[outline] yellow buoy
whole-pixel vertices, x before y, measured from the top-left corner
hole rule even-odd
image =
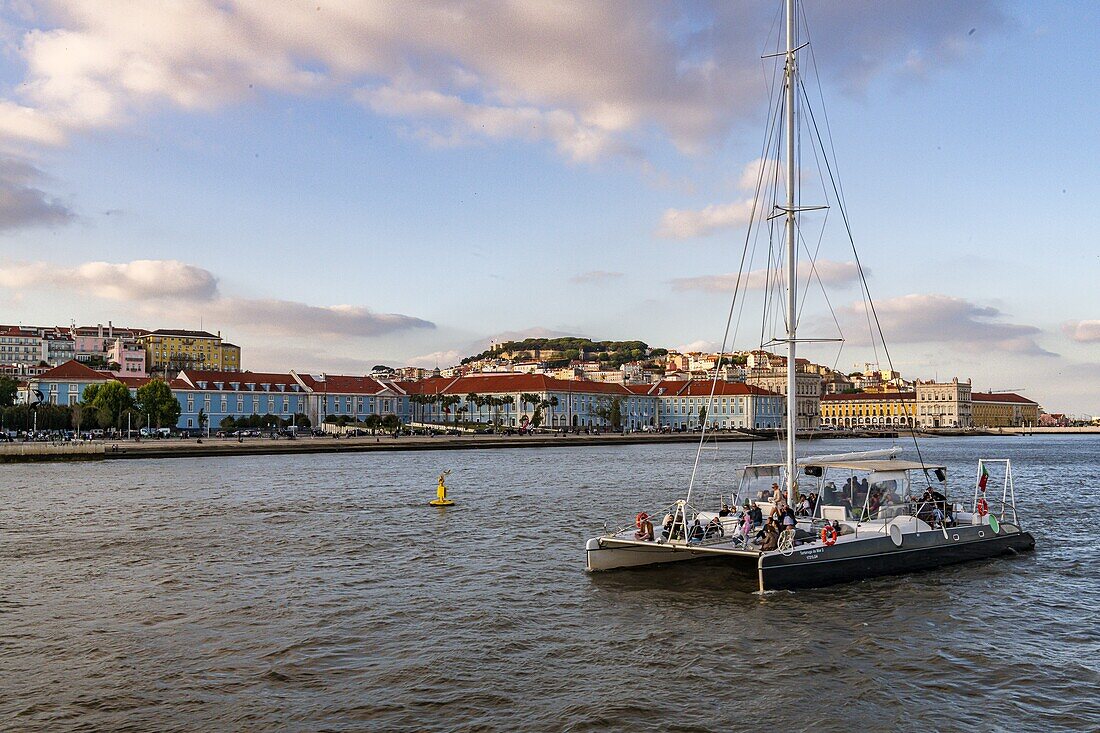
[[[437,493],[437,498],[428,502],[432,506],[451,506],[455,504],[454,500],[447,499],[446,494],[447,489],[444,478],[452,472],[448,469],[441,473],[438,478]]]

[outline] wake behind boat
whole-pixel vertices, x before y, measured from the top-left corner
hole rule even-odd
[[[835,168],[828,160],[833,146],[823,139],[820,126],[799,74],[799,54],[812,44],[800,42],[796,0],[786,0],[785,49],[764,57],[782,59],[782,83],[773,85],[779,93],[771,108],[744,251],[707,405],[701,414],[702,430],[691,480],[683,497],[656,515],[640,512],[631,526],[611,531],[586,543],[587,568],[591,572],[711,559],[755,569],[760,591],[817,586],[923,569],[1033,549],[1035,539],[1019,525],[1010,460],[980,458],[974,492],[967,503],[949,499],[946,467],[925,462],[917,446],[915,461],[901,458],[896,450],[800,459],[796,456],[797,418],[796,344],[808,342],[843,342],[843,338],[798,338],[798,322],[804,303],[799,300],[799,253],[810,258],[808,281],[815,277],[825,291],[815,263],[823,238],[812,251],[800,225],[801,215],[839,207],[857,267],[874,344],[880,344],[891,372],[893,367],[855,247]],[[769,248],[760,347],[783,344],[786,348],[785,462],[748,465],[740,472],[736,490],[713,506],[695,506],[692,500],[700,459],[710,421],[722,365],[733,321],[748,285],[749,266],[762,230],[768,232]],[[799,192],[801,149],[799,112],[809,117],[810,145],[829,205],[805,205]],[[1001,494],[987,492],[992,469],[1000,477]],[[782,322],[785,332],[767,339],[765,333]],[[910,417],[910,430],[916,447],[916,434]],[[785,148],[785,159],[780,163],[779,149]]]

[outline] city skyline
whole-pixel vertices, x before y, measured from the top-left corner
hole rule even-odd
[[[403,14],[386,4],[258,9],[246,3],[177,6],[30,3],[4,10],[0,114],[0,322],[106,324],[222,329],[245,349],[245,369],[293,366],[361,373],[377,363],[445,366],[494,339],[558,334],[645,341],[653,346],[711,348],[719,340],[744,229],[745,178],[756,169],[766,93],[759,40],[777,8],[770,4],[455,5],[407,7]],[[968,376],[991,389],[1021,389],[1052,411],[1100,413],[1100,297],[1095,293],[1097,216],[1087,205],[1096,194],[1095,100],[1078,91],[1087,71],[1063,59],[1072,30],[1100,14],[1092,5],[978,3],[922,6],[852,4],[806,8],[855,234],[897,370],[932,377]],[[858,312],[849,257],[823,262],[841,320]],[[845,350],[810,349],[806,356],[844,371],[873,357],[852,325]],[[729,348],[757,346],[746,337]]]

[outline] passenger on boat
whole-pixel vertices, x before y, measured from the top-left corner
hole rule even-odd
[[[814,492],[809,495],[809,515],[813,516],[816,510],[817,505],[819,501],[818,493]]]
[[[809,497],[807,496],[802,496],[797,505],[796,514],[798,516],[809,516],[811,511]]]
[[[760,527],[763,523],[763,516],[762,511],[756,502],[753,502],[750,514],[754,527]]]
[[[699,519],[697,517],[690,529],[689,540],[690,543],[697,543],[702,541],[705,537],[706,533]]]
[[[761,551],[769,551],[776,550],[778,546],[779,534],[779,528],[777,523],[773,520],[769,520],[768,524],[757,534],[760,541],[760,547]]]
[[[870,497],[868,507],[869,514],[871,519],[877,518],[881,505],[881,498],[878,492],[874,491]]]
[[[772,483],[772,489],[771,502],[774,504],[778,503],[783,497],[783,495],[778,483]]]
[[[725,532],[724,527],[720,518],[716,515],[708,524],[705,531],[705,537],[724,537]]]
[[[670,539],[672,532],[674,518],[672,514],[668,512],[662,520],[663,534],[663,539],[667,540]]]
[[[639,517],[639,529],[634,534],[635,540],[648,541],[653,541],[654,537],[654,530],[653,525],[647,514],[643,512]]]
[[[740,517],[741,521],[735,533],[735,537],[742,537],[746,544],[753,528],[753,523],[751,514],[747,509]]]
[[[727,504],[723,504],[718,514],[719,517],[726,517],[732,514],[732,512]]]

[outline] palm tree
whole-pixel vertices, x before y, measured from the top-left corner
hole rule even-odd
[[[539,404],[540,400],[540,396],[538,394],[530,393],[522,393],[520,396],[520,401],[523,413],[527,413],[527,406],[529,405],[533,406]]]
[[[466,406],[468,411],[470,409],[470,405],[475,405],[479,406],[479,412],[480,410],[480,404],[479,400],[480,398],[478,394],[473,392],[469,392],[465,397]]]
[[[462,398],[456,395],[439,396],[439,402],[442,410],[446,412],[450,412],[452,407],[461,402]],[[457,429],[457,411],[454,416],[455,426]]]

